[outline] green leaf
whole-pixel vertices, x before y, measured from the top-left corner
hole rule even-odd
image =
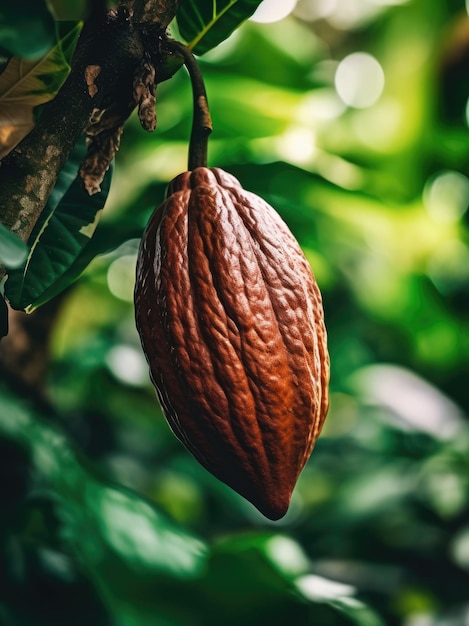
[[[94,258],[102,254],[107,253],[115,249],[129,239],[139,239],[142,235],[144,230],[143,226],[136,226],[131,220],[115,223],[99,224],[93,236],[88,242],[74,261],[60,277],[49,288],[45,290],[41,297],[37,302],[35,306],[39,306],[53,298],[73,283],[83,272]]]
[[[85,0],[49,0],[57,20],[63,21],[64,20],[81,20],[86,18],[87,10],[89,7],[89,3]]]
[[[2,224],[0,222],[0,264],[12,269],[22,266],[28,255],[29,250],[28,246],[13,233]]]
[[[107,485],[96,477],[93,471],[81,463],[73,448],[60,430],[48,424],[33,412],[30,407],[8,392],[0,389],[0,433],[25,447],[30,453],[35,471],[47,484],[56,498],[61,528],[61,538],[79,563],[99,582],[100,586],[113,589],[115,593],[133,593],[128,584],[136,576],[149,579],[154,586],[155,576],[176,581],[185,580],[197,577],[205,566],[207,547],[199,538],[179,527],[138,494],[128,489]]]
[[[385,626],[381,619],[375,612],[362,602],[353,596],[356,590],[352,586],[311,574],[297,578],[296,587],[306,599],[313,603],[323,603],[329,606],[333,609],[347,616],[351,621],[359,626]]]
[[[378,614],[362,602],[356,599],[357,598],[343,598],[336,600],[331,600],[328,605],[345,615],[358,626],[385,626],[384,622]]]
[[[0,48],[10,55],[28,59],[36,59],[44,55],[53,47],[56,40],[55,22],[45,0],[15,0],[14,2],[3,0],[0,5]]]
[[[47,54],[37,61],[27,61],[17,57],[12,58],[0,76],[0,159],[13,149],[26,135],[34,127],[34,108],[51,100],[56,95],[70,71],[69,60],[82,25],[74,24],[63,37]]]
[[[22,268],[10,272],[5,287],[6,294],[13,308],[30,312],[67,287],[70,283],[61,279],[92,238],[109,191],[112,174],[112,167],[106,174],[101,186],[102,192],[91,196],[84,190],[82,180],[76,172],[86,153],[86,147],[84,139],[75,146],[69,159],[60,174],[55,187],[31,235],[29,242],[31,249],[28,259]]]
[[[237,28],[254,13],[261,0],[214,0],[210,2],[203,0],[187,0],[182,2],[177,15],[177,23],[181,35],[186,41],[195,54],[203,54],[223,41]]]
[[[68,64],[70,65],[83,24],[84,23],[70,20],[66,21],[65,20],[57,23],[57,28],[60,41],[59,41],[62,51],[63,56]]]

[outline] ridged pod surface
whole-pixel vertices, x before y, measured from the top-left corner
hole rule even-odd
[[[140,246],[135,293],[136,322],[153,381],[165,416],[174,433],[204,467],[251,502],[269,519],[278,519],[286,513],[296,481],[311,452],[327,414],[329,365],[321,296],[309,266],[297,242],[277,212],[261,198],[243,189],[237,179],[219,168],[200,167],[177,176],[169,185],[166,199],[150,218]]]

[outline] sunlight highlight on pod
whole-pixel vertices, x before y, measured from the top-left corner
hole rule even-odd
[[[371,106],[376,103],[382,94],[385,83],[384,71],[376,58],[365,52],[355,52],[344,58],[339,64],[336,71],[334,81],[337,92],[342,101],[349,106],[356,108],[366,108]]]
[[[259,6],[250,19],[255,22],[262,23],[272,23],[285,18],[294,10],[297,0],[264,0]]]
[[[434,220],[439,223],[450,223],[458,221],[467,210],[469,205],[469,179],[461,173],[456,171],[448,170],[438,173],[427,181],[424,189],[423,196],[424,203],[427,210]]]

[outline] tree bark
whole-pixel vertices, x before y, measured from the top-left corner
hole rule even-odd
[[[121,0],[119,7],[109,10],[101,20],[91,13],[84,26],[73,59],[70,75],[55,98],[45,106],[35,127],[15,149],[2,160],[0,170],[0,221],[26,242],[49,197],[59,173],[80,136],[93,120],[110,118],[109,125],[121,125],[135,105],[133,98],[135,74],[145,57],[149,58],[154,68],[160,66],[163,53],[159,48],[158,43],[177,10],[180,0]],[[164,78],[156,74],[155,83]]]
[[[122,124],[136,105],[134,95],[136,75],[141,71],[142,59],[150,59],[154,68],[160,65],[166,52],[159,47],[159,41],[176,12],[180,0],[127,0],[105,14],[91,11],[82,31],[74,56],[69,76],[55,98],[45,106],[35,127],[25,138],[0,164],[0,221],[26,242],[49,197],[59,173],[78,139],[96,118],[107,118],[111,129]],[[62,298],[58,297],[30,315],[10,310],[10,332],[0,343],[0,377],[13,388],[39,405],[47,405],[48,401],[44,391],[45,378],[49,363],[49,339]],[[157,72],[154,78],[156,83],[167,77]]]
[[[33,401],[36,406],[50,409],[49,402],[45,389],[46,378],[50,362],[50,341],[54,326],[64,298],[62,294],[37,309],[32,315],[10,309],[9,314],[9,334],[0,341],[0,380],[23,398]]]

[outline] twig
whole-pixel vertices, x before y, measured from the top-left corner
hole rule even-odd
[[[197,62],[189,48],[180,42],[170,41],[170,47],[178,52],[182,55],[191,80],[193,96],[193,119],[189,149],[188,162],[188,170],[192,170],[198,167],[207,167],[208,138],[212,131],[212,124],[204,81]]]

